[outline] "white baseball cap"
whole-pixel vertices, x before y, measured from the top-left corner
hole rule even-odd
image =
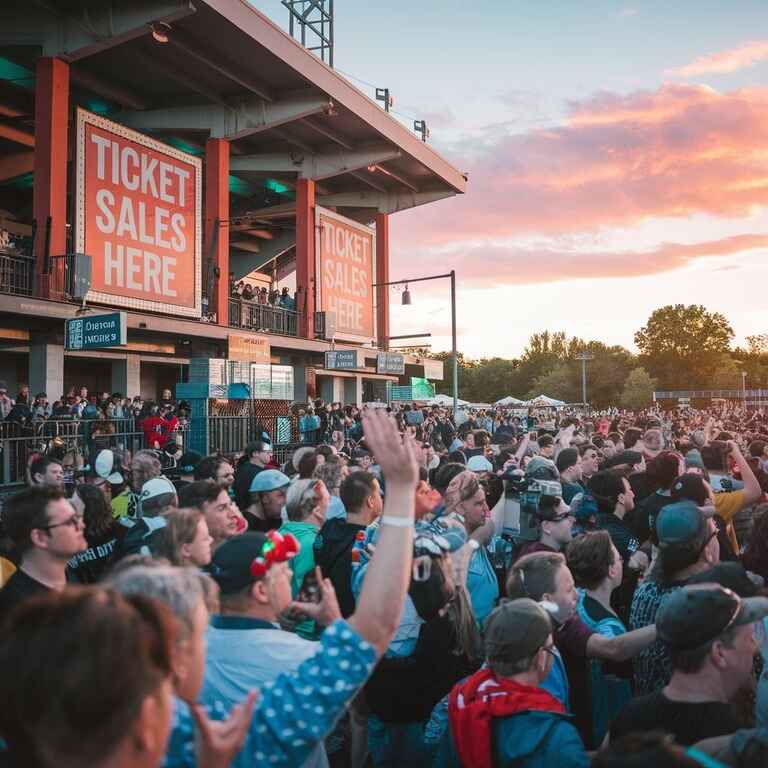
[[[489,472],[493,471],[493,466],[489,460],[483,456],[480,455],[476,455],[471,457],[467,463],[467,469],[476,472]]]
[[[117,470],[114,452],[105,449],[98,453],[94,462],[94,470],[97,475],[113,485],[118,485],[124,482],[123,475]]]

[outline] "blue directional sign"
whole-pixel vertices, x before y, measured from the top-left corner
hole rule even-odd
[[[65,321],[65,349],[70,350],[88,350],[108,347],[123,346],[127,344],[127,317],[125,312],[114,312],[109,314],[95,315],[89,315]]]

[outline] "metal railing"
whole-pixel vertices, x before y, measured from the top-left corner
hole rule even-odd
[[[229,298],[229,326],[237,328],[280,334],[294,337],[298,335],[298,313],[281,307],[237,299]]]
[[[34,285],[35,259],[19,253],[0,252],[0,293],[27,296],[32,296]]]
[[[43,454],[61,459],[66,472],[76,472],[88,463],[89,458],[102,449],[120,449],[134,454],[141,449],[149,448],[144,433],[132,418],[109,420],[50,419],[25,425],[0,421],[0,490],[25,482],[28,464],[34,455]],[[300,433],[296,416],[274,416],[263,418],[248,416],[209,416],[206,421],[208,453],[218,453],[231,457],[239,456],[248,443],[260,439],[265,432],[271,437],[275,459],[282,464],[297,447],[315,444],[319,439],[319,433]],[[167,438],[174,438],[184,450],[194,440],[195,422],[194,418]]]

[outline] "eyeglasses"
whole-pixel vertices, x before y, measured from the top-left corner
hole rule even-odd
[[[40,527],[40,530],[45,530],[49,531],[57,527],[70,526],[75,529],[76,529],[82,524],[84,517],[82,513],[75,513],[69,518],[59,523],[49,525]]]
[[[556,516],[552,518],[551,522],[557,523],[573,517],[573,514],[569,511]]]

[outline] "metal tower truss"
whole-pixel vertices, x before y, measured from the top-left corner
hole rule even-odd
[[[289,10],[289,33],[307,49],[316,53],[322,61],[333,67],[334,25],[333,0],[282,0],[282,4]]]

